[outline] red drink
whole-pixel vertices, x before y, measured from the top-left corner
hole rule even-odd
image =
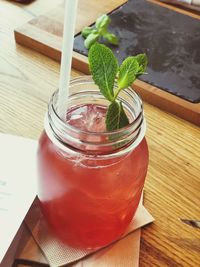
[[[79,146],[80,150],[73,146],[73,141],[69,140],[70,144],[66,149],[62,149],[62,141],[60,147],[52,141],[51,135],[45,133],[44,131],[40,139],[38,155],[38,162],[40,181],[40,192],[39,196],[43,213],[49,225],[60,239],[64,242],[74,247],[87,248],[97,248],[106,245],[115,240],[122,235],[133,217],[138,206],[142,191],[147,170],[148,162],[148,152],[146,140],[142,138],[138,145],[133,148],[134,142],[128,143],[124,146],[117,148],[111,153],[105,152],[105,146],[101,145],[105,143],[106,136],[105,133],[105,107],[94,104],[85,104],[71,108],[67,116],[67,124],[81,130],[75,137],[85,140],[84,133],[89,132],[93,134],[88,137],[88,143],[82,149],[82,142]],[[91,141],[94,141],[95,150],[91,150]],[[114,149],[111,145],[106,148]],[[99,133],[98,138],[96,137],[95,133]],[[98,153],[95,151],[98,146]],[[72,136],[65,134],[69,138]]]

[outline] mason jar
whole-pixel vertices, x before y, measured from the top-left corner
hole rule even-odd
[[[104,246],[119,238],[123,234],[133,218],[140,200],[148,167],[148,149],[145,134],[146,127],[141,99],[132,88],[128,88],[119,93],[119,98],[129,119],[129,126],[110,132],[106,131],[105,122],[106,113],[109,103],[100,92],[90,76],[71,79],[69,97],[66,103],[67,110],[65,118],[60,118],[57,112],[58,108],[58,90],[54,93],[50,101],[45,119],[44,130],[39,140],[38,157],[39,189],[39,197],[42,211],[49,226],[59,239],[70,246],[78,248],[91,249],[96,249]]]

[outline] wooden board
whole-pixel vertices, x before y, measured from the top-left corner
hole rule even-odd
[[[58,7],[51,11],[45,14],[35,18],[15,30],[15,38],[17,42],[33,49],[56,60],[60,60],[61,53],[62,37],[63,30],[64,12],[64,5],[59,5]],[[98,16],[105,13],[109,13],[123,4],[128,0],[111,0],[107,1],[97,0],[79,0],[78,5],[78,11],[75,32],[76,34],[80,32],[84,26],[91,25],[95,21]]]
[[[17,42],[42,53],[60,62],[62,35],[63,7],[59,5],[59,7],[48,13],[32,20],[21,27],[15,30],[15,37]],[[141,81],[137,81],[135,88],[140,94],[144,100],[164,110],[174,114],[195,124],[200,125],[200,104],[194,104],[166,92],[156,87]],[[92,24],[101,13],[109,13],[127,1],[120,0],[115,1],[107,1],[107,4],[102,4],[101,0],[95,1],[80,0],[79,5],[78,16],[76,28],[76,33],[79,33],[84,26]],[[73,57],[73,67],[85,73],[89,73],[87,59],[86,57],[74,52]],[[195,17],[199,16],[183,10],[183,12]],[[165,3],[161,5],[168,7]]]

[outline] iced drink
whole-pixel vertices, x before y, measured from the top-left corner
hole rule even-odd
[[[105,123],[106,105],[93,102],[88,100],[89,103],[77,104],[76,102],[68,110],[65,123],[68,126],[66,134],[63,129],[58,131],[59,125],[51,122],[50,130],[44,131],[39,141],[38,160],[38,167],[40,179],[40,191],[39,196],[43,213],[49,225],[59,239],[71,246],[76,247],[90,249],[98,248],[106,245],[120,237],[124,232],[132,219],[138,206],[143,188],[148,164],[148,150],[146,141],[144,136],[140,137],[140,141],[136,146],[134,144],[141,133],[137,130],[142,126],[142,121],[135,127],[134,140],[127,138],[134,133],[130,132],[124,136],[122,132],[111,136],[106,135]],[[118,139],[124,139],[121,143],[115,141]],[[53,116],[52,120],[58,119]],[[48,133],[53,129],[53,133]]]

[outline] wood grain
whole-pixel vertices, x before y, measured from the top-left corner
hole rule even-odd
[[[31,20],[26,24],[20,28],[26,32],[28,36],[38,40],[42,37],[41,32],[49,38],[60,37],[61,39],[63,31],[64,11],[64,4],[62,3],[50,11]],[[84,26],[92,24],[100,14],[109,13],[126,2],[128,0],[114,0],[103,2],[100,0],[93,1],[83,0],[79,0],[78,5],[77,17],[76,21],[75,34],[80,33]],[[31,28],[27,28],[29,25],[33,25]],[[41,38],[41,44],[43,41]]]
[[[147,1],[157,4],[161,6],[172,10],[186,15],[190,16],[194,18],[199,19],[200,12],[194,12],[194,10],[188,8],[190,5],[185,4],[187,5],[184,7],[184,1],[180,2],[180,5],[183,5],[181,8],[180,6],[173,4],[167,3],[167,0],[166,1],[166,3],[159,0],[147,0]],[[173,3],[173,0],[169,0],[169,2]],[[193,4],[193,6],[195,10],[195,6]]]
[[[61,56],[62,34],[63,30],[64,12],[64,8],[63,1],[61,4],[46,13],[45,12],[41,15],[30,20],[26,23],[15,28],[15,38],[18,43],[37,51],[54,59],[60,62]],[[95,21],[98,16],[105,13],[109,13],[113,10],[125,3],[128,0],[115,0],[103,1],[99,0],[93,1],[83,0],[79,0],[78,5],[78,12],[75,31],[76,34],[80,32],[84,26],[91,25]],[[35,7],[33,10],[35,11]],[[31,12],[29,8],[29,12]]]
[[[200,219],[200,174],[200,163],[199,159],[200,151],[200,131],[198,127],[163,111],[145,102],[144,108],[148,126],[147,134],[150,156],[150,162],[145,187],[144,204],[156,219],[154,223],[142,229],[142,233],[140,257],[140,267],[171,266],[195,267],[199,266],[200,243],[200,232],[180,222],[180,218]],[[10,2],[2,0],[0,4],[1,15],[0,20],[0,109],[0,131],[37,139],[43,128],[43,120],[49,99],[52,93],[58,85],[59,73],[59,64],[51,59],[16,44],[14,40],[13,29],[26,22],[42,11],[39,8],[40,4],[45,13],[49,7],[49,2],[45,6],[45,1],[37,0],[37,7],[31,4],[25,8],[21,5],[16,5]],[[26,243],[27,247],[26,253],[22,252],[23,257],[32,257],[36,261],[41,261],[41,255],[37,250],[33,241],[30,237]],[[78,71],[72,71],[73,76],[80,75]],[[33,6],[34,14],[30,13]],[[51,2],[55,4],[56,0]]]
[[[52,55],[52,49],[58,48],[56,53],[60,54],[61,48],[63,28],[64,14],[64,6],[62,3],[52,10],[31,20],[27,23],[21,26],[15,30],[15,37],[17,42],[25,45],[32,48],[30,44],[30,40],[34,41],[34,49],[42,53],[51,57]],[[83,0],[79,0],[78,5],[77,18],[76,22],[75,33],[80,33],[84,26],[88,26],[94,23],[99,16],[105,13],[109,13],[123,4],[128,0],[115,0],[103,1],[99,0],[93,1]]]

